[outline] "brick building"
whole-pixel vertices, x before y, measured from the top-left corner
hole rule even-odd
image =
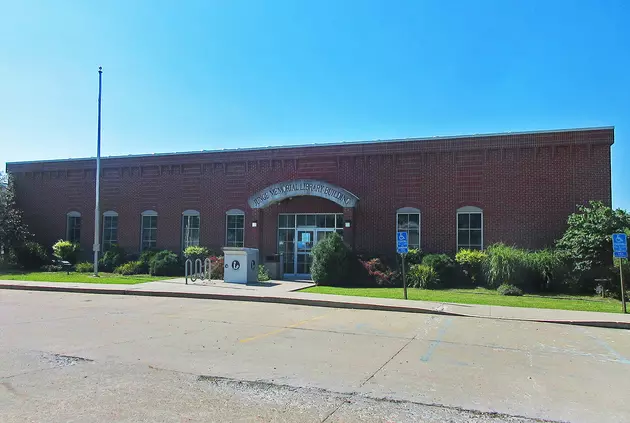
[[[611,177],[610,150],[614,137],[614,128],[599,128],[314,145],[111,157],[102,159],[101,198],[103,248],[116,243],[131,252],[154,247],[181,251],[186,245],[257,247],[263,256],[283,252],[285,274],[309,274],[310,247],[329,232],[338,231],[355,250],[369,254],[392,254],[397,228],[409,231],[410,244],[428,252],[453,252],[461,247],[481,248],[499,241],[530,248],[545,247],[562,234],[568,216],[578,205],[592,199],[611,204]],[[6,169],[17,177],[18,202],[32,231],[42,243],[49,245],[61,238],[79,241],[87,252],[92,247],[94,230],[95,159],[72,159],[47,161],[9,163]]]

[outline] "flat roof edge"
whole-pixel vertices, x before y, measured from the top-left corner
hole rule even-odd
[[[279,149],[304,148],[348,146],[355,145],[368,144],[406,142],[419,141],[434,141],[449,140],[469,138],[488,138],[492,137],[528,135],[554,133],[580,132],[606,130],[615,130],[615,125],[608,126],[559,129],[528,131],[489,133],[461,135],[408,138],[390,139],[380,140],[346,141],[325,143],[297,144],[273,146],[204,150],[178,152],[156,153],[145,153],[124,155],[108,156],[102,156],[101,159],[125,159],[168,156],[219,153],[247,152],[252,151],[261,151]],[[31,164],[40,163],[53,163],[94,160],[97,157],[83,157],[81,158],[51,159],[24,161],[6,162],[6,166],[13,165]]]

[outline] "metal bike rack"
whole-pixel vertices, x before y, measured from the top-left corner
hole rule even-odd
[[[187,259],[185,263],[185,280],[187,285],[189,278],[193,282],[199,279],[203,281],[204,280],[212,281],[212,263],[209,257],[203,261],[197,258],[194,262],[190,259]]]

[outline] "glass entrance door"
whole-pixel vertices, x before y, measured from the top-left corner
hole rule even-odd
[[[296,262],[296,274],[301,275],[310,275],[311,271],[310,271],[312,260],[311,251],[314,245],[315,235],[315,230],[311,229],[296,229],[296,240],[295,244],[296,250],[295,258]]]
[[[278,214],[278,252],[282,255],[283,273],[287,278],[309,278],[311,273],[312,249],[317,243],[333,232],[343,236],[343,215],[339,213],[329,214]]]

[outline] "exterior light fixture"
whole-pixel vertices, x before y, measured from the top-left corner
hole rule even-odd
[[[255,227],[253,228],[257,227],[257,221],[252,221],[252,227]]]
[[[350,228],[351,226],[351,222],[350,220],[346,220],[344,223],[345,228]]]

